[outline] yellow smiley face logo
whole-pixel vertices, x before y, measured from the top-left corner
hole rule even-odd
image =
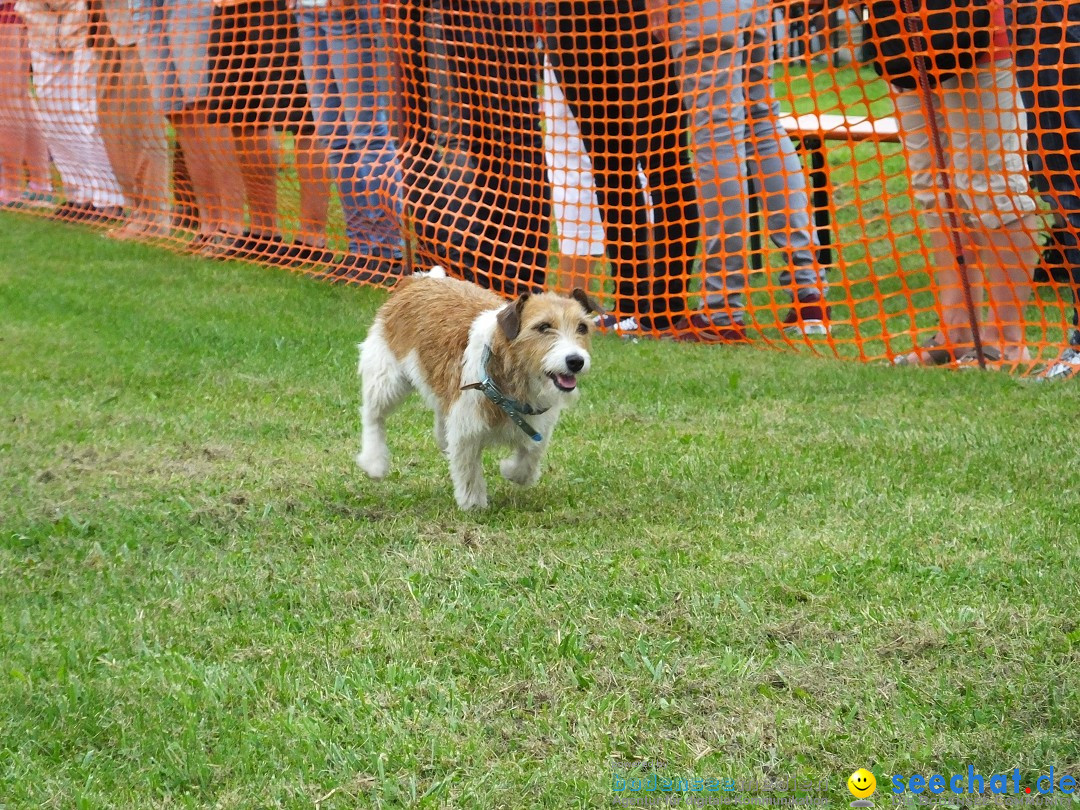
[[[856,798],[860,799],[865,798],[873,794],[876,788],[876,779],[873,773],[864,768],[860,768],[851,774],[847,782],[848,789]]]

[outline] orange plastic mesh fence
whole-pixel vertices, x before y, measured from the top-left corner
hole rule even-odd
[[[201,256],[256,260],[352,283],[390,284],[399,274],[436,265],[508,295],[535,288],[590,289],[606,307],[605,330],[703,341],[765,343],[866,360],[1002,364],[1030,372],[1067,347],[1074,326],[1080,215],[1080,3],[1033,0],[929,0],[777,2],[770,0],[554,0],[545,3],[466,0],[20,0],[0,3],[0,201],[6,206],[104,226],[111,238],[151,240]]]

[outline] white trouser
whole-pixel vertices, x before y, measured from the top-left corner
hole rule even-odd
[[[78,203],[93,203],[96,207],[123,206],[124,199],[107,154],[100,130],[96,99],[97,85],[92,54],[88,48],[81,48],[67,57],[58,58],[55,54],[38,50],[32,44],[31,51],[41,130],[55,165],[61,176],[66,200]]]
[[[580,131],[566,103],[553,71],[545,63],[542,108],[545,119],[545,154],[548,167],[548,176],[552,185],[553,213],[557,226],[560,252],[564,255],[579,256],[605,256],[604,229],[596,199],[590,161],[580,137]]]

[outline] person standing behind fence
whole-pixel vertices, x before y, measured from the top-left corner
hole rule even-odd
[[[304,73],[319,138],[328,151],[331,176],[337,182],[350,252],[343,265],[348,272],[387,271],[397,266],[402,258],[402,233],[398,215],[400,174],[395,145],[389,133],[389,58],[381,20],[382,12],[379,0],[292,0],[297,22]]]
[[[751,195],[762,198],[768,235],[789,263],[780,275],[780,283],[792,296],[794,304],[782,322],[784,327],[807,334],[826,334],[830,311],[824,303],[825,269],[817,263],[809,200],[801,162],[780,121],[780,106],[772,88],[772,71],[779,47],[773,15],[773,0],[651,0],[660,13],[653,26],[658,36],[668,39],[680,67],[686,99],[692,115],[692,141],[699,200],[705,221],[704,280],[706,318],[701,338],[738,343],[747,340],[744,329],[747,276],[746,236],[749,231]]]
[[[898,364],[935,364],[975,362],[974,341],[953,239],[961,241],[964,269],[977,313],[982,309],[981,292],[985,285],[992,321],[977,325],[987,361],[1025,362],[1031,359],[1024,338],[1023,308],[1032,293],[1031,274],[1038,254],[1034,237],[1038,229],[1035,200],[1029,189],[1025,166],[1023,105],[1017,86],[1002,0],[924,0],[925,13],[912,15],[911,24],[925,18],[927,31],[914,37],[908,32],[902,0],[887,0],[869,5],[876,70],[890,81],[915,196],[924,209],[924,222],[929,232],[941,317],[940,330],[912,353],[895,358]],[[926,103],[916,73],[917,56],[924,47],[927,54],[927,75],[933,86],[929,95],[947,168],[948,191],[937,165],[937,146],[927,118]]]
[[[80,220],[113,220],[122,215],[123,197],[101,136],[96,97],[97,84],[93,58],[88,44],[89,24],[86,0],[17,0],[15,7],[27,23],[37,100],[42,132],[62,181],[67,200],[56,212],[57,216]]]
[[[127,221],[123,226],[107,233],[109,237],[122,240],[169,236],[171,231],[171,199],[169,193],[169,167],[167,136],[164,118],[154,105],[138,46],[140,32],[132,15],[130,0],[90,0],[92,29],[91,36],[99,66],[98,101],[104,143],[126,201]]]
[[[316,136],[307,90],[301,74],[299,41],[294,20],[285,0],[215,0],[210,43],[210,90],[207,102],[209,122],[231,141],[240,166],[250,223],[249,237],[226,250],[226,255],[253,258],[289,265],[328,264],[335,258],[326,248],[326,227],[330,185],[326,169],[326,155]],[[280,144],[275,129],[292,133],[299,190],[299,220],[295,241],[290,245],[280,237],[278,183]]]
[[[1068,379],[1080,374],[1080,210],[1080,2],[1047,2],[1043,0],[1016,0],[1014,9],[1017,79],[1034,125],[1028,135],[1029,159],[1033,184],[1061,219],[1051,232],[1051,244],[1044,253],[1044,266],[1060,270],[1060,280],[1071,286],[1073,301],[1070,329],[1059,355],[1043,372],[1042,379]]]
[[[540,62],[536,42],[537,17],[532,3],[479,0],[396,0],[391,31],[401,70],[401,149],[406,237],[415,238],[420,265],[443,264],[450,273],[508,295],[545,288],[551,225],[551,196],[546,174],[540,102]]]
[[[655,330],[682,338],[695,339],[702,320],[687,313],[687,282],[700,230],[694,180],[686,139],[686,121],[676,66],[666,46],[653,37],[646,0],[564,0],[545,4],[546,45],[554,71],[579,128],[591,162],[597,198],[607,238],[607,252],[616,278],[615,328],[621,331]],[[648,194],[641,187],[639,174],[645,174]]]
[[[13,2],[0,2],[0,204],[38,207],[51,204],[52,194],[49,156],[40,129],[36,102],[31,94],[31,77],[30,56],[25,24],[15,10]]]
[[[208,49],[212,10],[209,3],[198,0],[129,0],[139,54],[150,88],[153,107],[159,115],[165,116],[175,132],[178,153],[182,151],[191,186],[191,193],[198,210],[198,233],[186,250],[204,257],[217,257],[244,235],[242,180],[231,143],[218,137],[217,130],[209,125],[206,104],[209,91]]]

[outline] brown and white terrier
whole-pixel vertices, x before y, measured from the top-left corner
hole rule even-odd
[[[363,384],[363,445],[356,461],[364,472],[378,481],[390,471],[390,454],[387,445],[387,416],[412,391],[418,391],[435,413],[435,441],[449,458],[455,496],[461,509],[487,508],[487,488],[482,461],[485,447],[509,444],[515,452],[500,465],[503,478],[525,487],[540,481],[540,464],[562,409],[578,399],[578,376],[588,373],[592,362],[589,352],[593,326],[589,313],[599,311],[593,299],[577,288],[569,298],[551,293],[525,294],[508,303],[479,286],[448,278],[441,267],[402,280],[375,317],[375,322],[360,347],[360,374]]]
[[[594,301],[579,288],[568,297],[551,293],[523,294],[509,304],[479,286],[447,277],[438,266],[430,272],[403,279],[380,310],[360,350],[359,373],[362,379],[362,448],[355,460],[368,476],[377,480],[387,476],[390,458],[386,440],[386,417],[415,389],[435,412],[434,435],[440,449],[448,456],[456,501],[461,509],[486,508],[487,495],[481,456],[488,445],[509,445],[515,452],[500,463],[502,477],[521,486],[532,486],[540,479],[542,459],[562,410],[578,398],[578,377],[590,370],[591,313],[600,311]]]

